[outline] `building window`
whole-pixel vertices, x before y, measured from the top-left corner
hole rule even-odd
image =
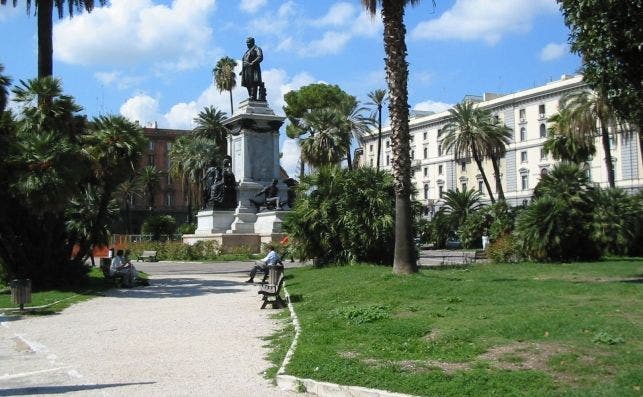
[[[541,119],[545,118],[545,104],[540,104],[538,110],[540,120]]]
[[[385,143],[386,148],[389,148],[390,146],[390,141],[388,140],[386,140]]]
[[[479,180],[478,183],[478,192],[482,195],[484,195],[484,184],[483,180]]]
[[[438,156],[442,156],[442,149],[441,145],[438,145]]]
[[[461,164],[461,171],[464,172],[466,171],[466,161],[463,161]]]
[[[414,150],[411,150],[411,155],[410,156],[412,161],[414,158]]]
[[[540,138],[545,138],[547,136],[547,132],[546,127],[544,123],[540,124]]]
[[[427,184],[425,184],[424,187],[424,199],[427,200],[428,200],[429,185]]]
[[[543,148],[541,148],[540,151],[540,160],[543,161],[547,160],[547,151]]]
[[[369,151],[372,152],[374,151],[374,148],[372,144],[370,144],[369,147]]]
[[[149,140],[148,145],[148,151],[153,152],[155,149],[155,141]]]
[[[390,164],[390,157],[387,153],[386,158],[386,165],[389,166]]]
[[[168,172],[166,178],[166,183],[168,186],[172,185],[173,181],[172,183],[172,178],[171,173]]]
[[[528,151],[521,151],[520,155],[521,157],[521,162],[525,163],[526,162],[528,161],[527,152]]]
[[[591,168],[588,167],[585,171],[586,176],[588,180],[588,182],[591,182],[592,180]]]
[[[423,140],[426,140],[427,138],[427,132],[423,132]]]
[[[166,153],[169,153],[171,151],[172,147],[172,142],[166,142]]]
[[[373,167],[373,160],[371,157],[370,162],[370,167]]]
[[[526,128],[522,127],[520,130],[520,141],[525,141],[526,139]]]
[[[174,196],[173,192],[167,192],[165,196],[165,203],[166,207],[173,207],[174,205]]]
[[[523,207],[527,207],[529,203],[530,202],[526,199],[523,199],[522,201],[522,205]]]
[[[528,175],[527,173],[523,173],[522,175],[521,173],[521,190],[528,190],[529,186],[528,181]]]
[[[494,115],[493,118],[493,124],[497,125],[498,123],[499,125],[499,115]]]
[[[439,128],[437,131],[437,137],[439,138],[441,136],[442,132],[441,128],[440,130]]]
[[[526,113],[525,109],[520,109],[519,112],[519,117],[520,123],[525,123],[526,121]]]
[[[443,165],[439,165],[438,168],[438,174],[442,175],[443,173]]]
[[[441,185],[438,187],[439,191],[439,198],[442,198],[443,196],[443,185]]]
[[[151,153],[148,153],[148,165],[153,166],[155,165],[155,156],[153,152],[149,152]]]
[[[426,159],[428,158],[428,148],[425,147],[423,150],[423,158]]]
[[[612,149],[616,147],[616,139],[614,135],[612,133],[609,137],[609,141],[610,149]]]
[[[467,190],[467,184],[466,182],[462,182],[461,185],[462,192],[466,192]]]
[[[423,168],[423,174],[425,178],[428,174],[428,168],[426,167]]]
[[[549,173],[548,172],[547,168],[542,168],[540,174],[541,176],[545,176]]]

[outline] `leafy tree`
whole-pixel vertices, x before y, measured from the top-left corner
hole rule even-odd
[[[138,178],[134,177],[130,177],[130,178],[124,181],[119,184],[116,190],[116,194],[120,199],[120,201],[125,208],[125,226],[126,234],[130,234],[132,232],[131,217],[131,209],[130,204],[135,197],[140,197],[142,193],[142,187]]]
[[[230,96],[231,116],[233,113],[233,102],[232,91],[236,86],[236,75],[234,70],[238,63],[232,58],[226,56],[220,59],[213,70],[214,78],[217,89],[221,92],[225,90],[229,92]]]
[[[303,259],[315,258],[317,264],[365,261],[386,264],[390,264],[392,260],[391,246],[394,240],[394,200],[393,181],[389,173],[379,173],[368,166],[351,171],[334,166],[320,168],[314,173],[304,176],[298,187],[298,200],[284,223],[284,227],[291,238],[291,244]]]
[[[482,237],[487,231],[487,234],[492,221],[491,208],[490,206],[485,206],[476,211],[470,213],[462,223],[458,229],[458,235],[464,248],[482,248]]]
[[[35,12],[37,16],[38,36],[38,77],[41,78],[52,75],[53,71],[52,61],[53,53],[53,45],[52,41],[53,23],[52,22],[54,6],[57,11],[59,19],[64,16],[65,3],[70,17],[73,17],[74,12],[81,12],[84,8],[87,12],[91,12],[97,2],[93,0],[35,0]],[[27,13],[30,13],[32,0],[26,0],[26,5]],[[107,0],[98,0],[98,4],[102,6],[106,4]],[[6,5],[7,0],[0,0],[0,5]],[[17,0],[12,1],[14,8],[17,4]]]
[[[387,99],[386,96],[386,91],[383,89],[376,89],[376,90],[369,92],[368,97],[372,100],[368,104],[376,107],[377,117],[378,132],[377,155],[376,166],[376,170],[379,171],[380,167],[381,150],[382,134],[382,110],[383,106]]]
[[[480,198],[480,193],[472,189],[466,191],[450,190],[445,193],[443,197],[444,201],[444,205],[443,209],[450,219],[451,225],[451,230],[455,231],[462,225],[468,216],[476,211],[481,207]]]
[[[362,4],[373,17],[376,13],[377,3],[382,6],[381,12],[384,28],[383,38],[385,54],[385,60],[389,98],[389,113],[391,120],[391,138],[393,158],[392,166],[395,185],[396,202],[394,264],[394,274],[409,274],[417,272],[417,265],[413,232],[412,227],[412,213],[411,194],[412,190],[411,173],[408,94],[408,63],[406,59],[407,49],[405,42],[406,30],[404,19],[405,5],[410,4],[415,6],[420,0],[362,0]]]
[[[170,171],[172,175],[181,177],[184,187],[188,194],[189,213],[191,214],[192,203],[200,204],[199,202],[201,195],[203,174],[208,165],[214,162],[219,163],[222,159],[219,154],[219,149],[213,140],[203,137],[191,135],[192,136],[183,136],[177,139],[172,147],[169,155],[171,160],[171,167]]]
[[[146,219],[143,223],[142,228],[142,234],[148,234],[152,235],[152,240],[156,241],[160,240],[161,236],[166,235],[172,235],[176,230],[176,221],[172,216],[168,215],[152,215]]]
[[[327,109],[350,109],[358,103],[355,97],[348,94],[342,90],[339,86],[320,83],[305,86],[295,91],[291,91],[284,95],[284,99],[286,104],[283,109],[290,123],[286,128],[286,132],[289,138],[293,139],[298,138],[302,144],[307,139],[306,135],[312,138],[316,132],[307,129],[305,119],[307,114],[316,110]],[[300,166],[300,176],[304,175],[304,160],[302,159]]]
[[[495,204],[495,198],[482,164],[485,154],[494,152],[490,149],[491,143],[488,139],[487,131],[491,131],[487,124],[488,116],[488,112],[474,106],[473,102],[469,101],[465,101],[448,110],[453,118],[444,126],[443,130],[446,134],[441,144],[446,151],[452,150],[456,159],[463,159],[471,156],[475,162],[479,170],[486,187],[491,202]]]
[[[614,108],[619,117],[637,126],[639,133],[643,127],[643,68],[641,68],[641,60],[643,56],[643,26],[641,22],[641,11],[643,7],[643,0],[618,1],[614,0],[558,0],[566,24],[570,29],[570,37],[571,49],[582,56],[584,80]],[[640,144],[643,150],[643,139]]]
[[[203,109],[194,120],[196,126],[193,130],[194,134],[198,137],[206,138],[212,140],[218,148],[219,157],[222,158],[227,154],[227,139],[228,129],[223,123],[227,118],[224,112],[219,111],[214,106],[210,106]]]
[[[329,108],[312,110],[305,115],[300,123],[312,136],[301,143],[301,154],[302,160],[315,167],[326,165],[338,164],[341,160],[346,149],[350,143],[349,136],[343,133],[340,125],[343,116],[337,109]]]
[[[554,158],[579,164],[586,162],[596,152],[593,135],[588,135],[579,131],[574,127],[574,123],[572,111],[566,107],[561,107],[556,115],[551,116],[548,120],[551,124],[548,132],[548,136],[543,146],[544,150],[548,153],[551,153]]]
[[[608,127],[616,128],[616,117],[614,111],[600,92],[579,91],[564,96],[561,100],[562,107],[569,110],[571,114],[571,128],[577,131],[581,135],[593,140],[597,129],[597,121],[599,133],[604,151],[604,159],[608,177],[608,183],[611,188],[615,188],[614,166],[612,160],[610,146],[610,139]]]

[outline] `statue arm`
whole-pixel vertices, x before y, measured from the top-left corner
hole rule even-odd
[[[255,60],[253,63],[257,64],[263,61],[263,55],[262,50],[260,47],[256,47],[256,55],[257,55]]]

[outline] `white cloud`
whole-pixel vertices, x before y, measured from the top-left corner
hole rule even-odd
[[[120,108],[120,114],[132,121],[137,121],[140,125],[145,125],[151,122],[157,121],[162,118],[161,114],[159,112],[159,100],[146,94],[137,94],[126,101]]]
[[[562,57],[569,52],[569,46],[565,43],[549,43],[542,49],[539,56],[541,60],[546,62],[554,60]]]
[[[104,86],[113,86],[120,90],[125,90],[131,88],[144,80],[144,77],[134,76],[129,76],[125,75],[119,71],[112,71],[110,72],[98,72],[94,73],[94,77]]]
[[[299,173],[300,149],[299,143],[297,139],[292,139],[286,138],[283,142],[281,149],[282,156],[280,160],[280,164],[286,171],[290,177],[298,177]]]
[[[454,106],[454,105],[441,102],[428,100],[416,104],[413,108],[414,110],[425,111],[432,111],[437,113],[446,111]]]
[[[318,26],[343,26],[353,21],[356,10],[355,6],[349,3],[344,2],[340,2],[332,5],[324,16],[312,22],[313,25]]]
[[[344,32],[326,31],[321,39],[314,40],[309,43],[299,51],[300,55],[305,56],[316,57],[331,54],[336,54],[341,52],[351,38],[349,33]]]
[[[446,40],[454,39],[465,41],[483,40],[490,45],[497,43],[505,34],[530,31],[533,18],[541,14],[558,12],[557,4],[552,0],[456,0],[454,6],[437,18],[419,23],[411,32],[411,37],[415,39]]]
[[[299,11],[293,1],[288,1],[280,6],[276,13],[268,13],[260,17],[254,19],[249,22],[249,31],[255,32],[256,35],[274,35],[279,36],[284,34],[284,32],[291,30],[299,19]]]
[[[118,66],[151,63],[162,69],[183,70],[195,67],[207,61],[212,33],[208,17],[215,7],[215,0],[174,0],[170,6],[154,4],[151,0],[130,1],[126,0],[111,0],[110,6],[95,8],[92,13],[84,13],[72,18],[64,19],[54,26],[54,57],[68,63],[86,65],[111,65]]]
[[[252,13],[256,12],[257,10],[265,5],[267,0],[242,0],[239,5],[239,7],[242,11]]]

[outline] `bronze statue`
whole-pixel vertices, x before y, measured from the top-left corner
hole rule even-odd
[[[258,193],[254,196],[257,197],[263,195],[265,199],[259,200],[252,198],[248,199],[251,203],[256,209],[258,213],[263,205],[268,210],[281,210],[278,192],[279,190],[277,187],[278,180],[273,178],[271,185],[265,187]]]
[[[249,36],[246,41],[248,49],[245,53],[242,59],[241,81],[241,85],[247,88],[249,97],[249,99],[256,101],[265,101],[266,94],[265,87],[262,81],[260,63],[263,59],[263,54],[261,48],[255,45],[255,39]]]
[[[231,160],[230,156],[225,156],[223,163],[223,168],[212,165],[207,169],[202,180],[203,184],[203,209],[228,210],[234,209],[237,204],[237,183],[231,169]]]

